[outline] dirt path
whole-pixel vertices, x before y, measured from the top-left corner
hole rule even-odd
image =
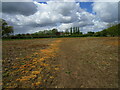
[[[71,38],[72,39],[68,38],[62,40],[64,41],[61,43],[59,55],[58,60],[61,66],[61,73],[59,73],[59,82],[57,87],[60,88],[117,88],[118,86],[118,67],[117,63],[118,61],[118,57],[117,38]]]

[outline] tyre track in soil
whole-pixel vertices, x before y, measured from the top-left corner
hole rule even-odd
[[[64,38],[63,41],[60,46],[60,50],[58,60],[61,66],[61,73],[59,73],[59,78],[57,87],[60,88],[117,88],[118,86],[118,63],[117,65],[118,59],[118,48],[117,46],[118,44],[115,45],[107,44],[107,42],[113,43],[117,42],[117,38]]]

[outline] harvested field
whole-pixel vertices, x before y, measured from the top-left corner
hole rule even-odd
[[[3,59],[3,74],[2,72],[3,80],[3,88],[56,88],[118,88],[118,38],[116,37],[82,37],[80,38],[66,38],[44,39],[39,39],[23,40],[3,41],[3,55],[2,53]]]

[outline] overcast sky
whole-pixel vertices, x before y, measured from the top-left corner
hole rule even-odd
[[[69,1],[69,2],[66,0],[56,1],[52,0],[45,0],[41,2],[39,1],[41,0],[33,0],[35,1],[29,0],[20,0],[23,2],[14,2],[16,0],[14,0],[11,2],[7,2],[7,0],[3,0],[6,2],[2,2],[2,18],[6,20],[9,24],[14,26],[14,29],[15,33],[33,33],[42,30],[47,30],[51,29],[56,28],[60,31],[63,31],[71,27],[80,27],[80,30],[85,33],[89,31],[94,31],[94,32],[102,30],[105,28],[107,28],[110,24],[114,24],[117,23],[118,19],[118,0],[114,0],[114,2],[99,2],[98,0],[93,2],[80,2],[72,0]]]

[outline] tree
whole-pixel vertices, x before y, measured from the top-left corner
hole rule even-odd
[[[76,30],[75,26],[74,28],[73,26],[73,34],[75,34]]]
[[[106,29],[102,31],[101,32],[101,36],[107,36],[108,32],[107,33]]]
[[[77,27],[75,27],[75,34],[77,34],[78,30],[77,32]]]
[[[13,33],[13,26],[9,26],[5,20],[1,19],[0,20],[2,27],[2,34],[3,38],[5,35],[6,37],[10,36],[11,33]]]
[[[73,31],[72,30],[72,26],[70,29],[70,33],[72,36]]]
[[[111,37],[115,36],[119,36],[120,34],[120,29],[119,31],[120,24],[116,24],[118,25],[113,25],[113,26],[103,30],[95,33],[95,36],[113,36]]]
[[[65,31],[65,34],[69,34],[69,30],[67,28]]]
[[[52,28],[52,34],[55,35],[57,34],[58,30],[54,28],[53,30]]]
[[[94,35],[97,37],[101,36],[101,32],[99,30],[97,33],[96,31]]]
[[[80,30],[78,26],[77,29],[77,34],[80,34]]]
[[[87,33],[88,36],[93,36],[94,34],[94,32],[90,31],[88,32]]]

